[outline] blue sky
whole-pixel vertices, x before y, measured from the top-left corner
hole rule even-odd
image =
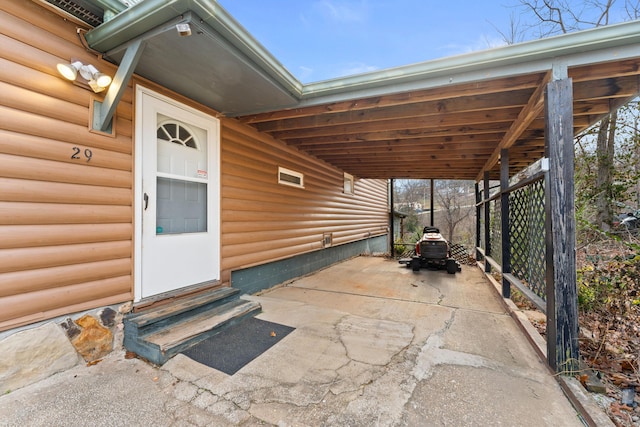
[[[512,7],[502,6],[499,1],[473,1],[393,0],[219,0],[220,4],[283,64],[292,74],[305,83],[408,64],[484,49],[501,44],[501,38],[496,28],[508,29],[509,15],[517,11]]]
[[[519,0],[261,0],[218,0],[220,4],[285,66],[292,74],[305,83],[415,63],[494,47],[504,44],[500,31],[508,34],[512,15],[519,23],[518,28],[522,32],[525,21],[531,21],[531,12],[524,14]],[[573,4],[572,10],[583,19],[589,20],[600,13],[590,7],[592,0],[554,0]],[[610,21],[623,21],[624,1],[614,0],[614,12]]]

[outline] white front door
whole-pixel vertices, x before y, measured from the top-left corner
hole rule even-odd
[[[220,257],[219,248],[219,123],[217,119],[143,88],[137,88],[136,109],[137,128],[136,139],[137,229],[137,235],[140,243],[136,279],[136,300],[156,295],[200,283],[219,279]]]

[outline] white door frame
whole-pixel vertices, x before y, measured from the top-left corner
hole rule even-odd
[[[175,100],[139,85],[135,85],[135,122],[134,163],[134,185],[133,189],[134,197],[134,270],[133,274],[134,282],[134,302],[142,300],[142,262],[143,198],[143,128],[142,124],[143,110],[143,94],[150,96],[205,119],[213,124],[213,136],[215,143],[209,149],[209,155],[213,156],[212,161],[213,169],[210,173],[210,181],[208,185],[212,186],[211,199],[208,203],[209,210],[214,213],[211,217],[215,220],[210,224],[215,247],[217,248],[217,257],[212,261],[216,263],[217,280],[220,278],[220,215],[220,125],[218,119],[203,112],[183,104]]]

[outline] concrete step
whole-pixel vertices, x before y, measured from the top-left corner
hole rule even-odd
[[[214,290],[205,294],[198,295],[179,300],[138,313],[134,313],[124,317],[124,347],[128,350],[155,364],[161,365],[175,355],[187,349],[203,340],[220,332],[226,328],[260,312],[261,308],[259,303],[239,299],[239,290],[227,287]]]
[[[138,331],[138,335],[147,334],[157,329],[161,329],[168,323],[174,323],[184,315],[191,316],[238,298],[240,294],[240,290],[229,287],[220,287],[212,290],[208,292],[174,300],[168,303],[139,312],[128,315],[124,318],[125,328],[128,326]]]
[[[260,304],[252,301],[247,301],[238,299],[227,303],[208,311],[187,319],[169,328],[162,329],[144,337],[147,342],[157,345],[159,349],[163,354],[177,347],[184,347],[184,343],[193,343],[194,340],[198,342],[216,334],[226,327],[236,323],[250,315],[254,315],[260,312],[261,308]]]

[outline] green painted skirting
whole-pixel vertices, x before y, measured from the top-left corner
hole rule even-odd
[[[364,254],[384,253],[388,252],[388,245],[387,236],[386,235],[328,248],[304,254],[283,260],[241,270],[233,271],[231,277],[231,286],[247,294],[253,294],[290,280],[313,272],[345,259]]]

